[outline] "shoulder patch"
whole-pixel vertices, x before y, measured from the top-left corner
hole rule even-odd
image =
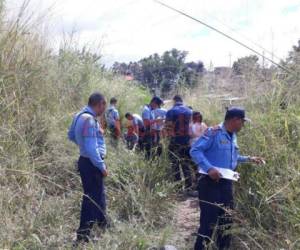
[[[85,136],[95,137],[96,136],[96,132],[95,127],[96,123],[95,119],[91,116],[92,117],[87,117],[84,121],[82,131],[82,135]]]
[[[204,135],[205,136],[207,137],[214,136],[216,135],[218,131],[222,130],[222,129],[219,125],[215,125],[217,126],[210,127],[205,130]]]

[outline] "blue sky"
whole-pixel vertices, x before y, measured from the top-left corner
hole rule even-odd
[[[30,8],[35,12],[49,12],[47,8],[51,6],[50,11],[52,15],[48,19],[52,46],[57,47],[63,37],[63,33],[70,33],[75,31],[75,37],[79,44],[88,44],[92,46],[100,45],[104,62],[109,65],[115,61],[126,61],[137,60],[156,52],[160,53],[173,47],[189,52],[188,60],[202,60],[207,67],[212,62],[214,66],[227,66],[239,57],[251,54],[252,53],[224,37],[195,22],[187,19],[159,5],[151,0],[35,0],[31,0]],[[216,0],[161,0],[164,2],[180,9],[246,43],[260,52],[264,51],[256,45],[258,44],[281,58],[284,58],[293,45],[300,39],[300,0],[230,0],[226,1]],[[11,0],[7,7],[15,10],[22,0]]]

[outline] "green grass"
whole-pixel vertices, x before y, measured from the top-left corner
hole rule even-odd
[[[80,178],[75,168],[79,150],[67,140],[67,129],[75,112],[85,105],[89,94],[97,90],[102,92],[108,99],[114,95],[120,100],[119,107],[122,117],[127,110],[139,112],[143,104],[149,100],[150,96],[147,91],[133,82],[126,82],[123,78],[115,76],[103,69],[98,56],[85,48],[81,50],[73,49],[75,44],[64,44],[58,54],[51,51],[44,42],[45,37],[40,36],[20,15],[20,19],[9,22],[1,22],[0,47],[0,169],[0,207],[1,213],[0,248],[19,249],[65,249],[70,247],[79,222],[79,213],[82,192]],[[145,249],[149,246],[158,246],[163,244],[169,229],[166,225],[171,219],[171,202],[168,197],[173,188],[166,178],[166,168],[161,164],[151,166],[143,161],[142,156],[134,155],[122,147],[116,153],[110,147],[107,162],[111,175],[106,180],[108,199],[108,212],[113,224],[112,229],[104,234],[100,244],[102,249]],[[3,12],[0,17],[6,18]]]
[[[300,179],[300,126],[299,89],[289,93],[284,97],[290,104],[282,110],[282,97],[286,94],[287,82],[283,81],[279,83],[276,79],[270,82],[261,83],[257,82],[256,85],[261,84],[260,88],[265,88],[264,92],[255,92],[255,88],[247,91],[252,93],[249,97],[246,93],[237,92],[233,89],[230,93],[237,96],[246,96],[246,99],[240,100],[234,104],[246,108],[248,115],[253,122],[245,125],[238,138],[241,153],[248,155],[256,155],[264,157],[267,163],[264,167],[247,164],[241,166],[237,169],[241,174],[241,179],[235,186],[236,210],[234,214],[235,222],[232,230],[235,236],[233,249],[300,249],[299,239],[300,231],[299,223],[300,215],[300,187],[299,183]],[[187,93],[189,103],[197,110],[201,110],[207,123],[211,125],[216,125],[222,121],[226,104],[218,98],[207,98],[202,89]]]

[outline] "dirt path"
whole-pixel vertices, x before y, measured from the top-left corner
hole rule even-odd
[[[189,249],[193,249],[193,245],[195,241],[195,235],[198,229],[199,223],[199,207],[198,198],[188,198],[184,199],[179,199],[178,204],[176,211],[176,217],[177,219],[175,225],[174,240],[174,244],[178,250]]]

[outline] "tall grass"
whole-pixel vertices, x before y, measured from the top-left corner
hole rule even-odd
[[[78,149],[67,140],[66,133],[74,113],[84,106],[90,93],[97,90],[102,92],[108,99],[114,95],[120,100],[119,105],[122,116],[126,110],[138,112],[140,107],[149,100],[149,93],[133,82],[129,83],[103,69],[98,55],[87,48],[74,49],[74,44],[63,44],[58,54],[53,52],[45,43],[46,38],[42,36],[28,23],[35,24],[34,20],[22,19],[22,13],[27,11],[23,8],[17,20],[6,20],[5,12],[1,13],[2,20],[0,30],[0,170],[0,208],[1,212],[0,225],[0,248],[17,249],[63,249],[70,248],[79,220],[79,212],[82,193],[80,179],[76,169],[76,161],[78,157]],[[173,186],[167,182],[167,171],[162,164],[146,164],[141,156],[132,154],[121,146],[117,153],[110,147],[107,162],[110,174],[107,179],[108,211],[113,227],[103,235],[100,243],[91,244],[90,247],[105,249],[145,249],[151,246],[158,247],[165,242],[169,229],[165,224],[171,220],[171,206],[168,197]]]
[[[287,91],[289,84],[285,81],[274,78],[267,82],[256,82],[257,88],[248,86],[245,82],[248,95],[237,91],[235,87],[230,90],[229,94],[246,98],[237,101],[231,105],[244,106],[249,116],[252,120],[251,124],[246,124],[239,136],[238,140],[241,152],[247,155],[258,155],[264,157],[267,163],[264,167],[247,164],[240,166],[238,170],[241,174],[241,179],[235,186],[236,208],[234,215],[235,223],[233,228],[234,238],[234,245],[231,249],[300,249],[300,209],[300,200],[299,196],[300,188],[300,137],[299,80],[295,80],[294,91]],[[230,106],[229,102],[225,102],[219,98],[208,98],[207,92],[203,93],[203,89],[187,94],[188,102],[197,110],[201,110],[207,123],[211,125],[216,125],[222,121],[226,106]],[[221,91],[217,86],[213,86],[217,93]],[[288,104],[283,107],[283,100]]]

